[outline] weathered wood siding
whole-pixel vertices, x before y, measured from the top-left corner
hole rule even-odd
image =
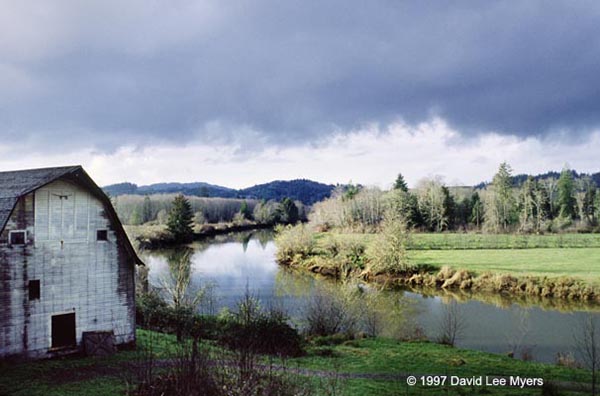
[[[83,331],[115,331],[117,344],[135,341],[134,264],[125,251],[106,215],[103,204],[86,190],[70,182],[58,180],[20,199],[6,227],[0,236],[0,356],[21,355],[32,357],[48,356],[51,345],[51,319],[54,314],[75,313],[76,321],[76,338],[79,346]],[[9,230],[26,229],[28,238],[26,245],[10,246],[8,238]],[[28,286],[30,280],[40,280],[40,300],[30,300]],[[97,241],[97,230],[108,230],[108,241]]]

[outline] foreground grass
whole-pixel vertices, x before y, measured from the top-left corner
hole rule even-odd
[[[307,356],[286,361],[286,367],[316,370],[323,373],[355,373],[392,376],[429,374],[454,375],[465,377],[485,375],[540,377],[547,381],[589,382],[590,376],[589,371],[512,359],[504,356],[481,352],[458,349],[426,342],[401,342],[387,339],[375,338],[349,341],[344,344],[325,347],[309,346]],[[0,395],[46,396],[105,395],[118,395],[126,392],[126,380],[131,378],[127,365],[136,361],[138,354],[134,351],[124,351],[107,358],[80,358],[74,357],[55,360],[13,364],[3,363],[0,367]],[[308,379],[315,383],[326,384],[325,389],[337,388],[339,394],[348,395],[439,394],[440,388],[407,387],[403,379],[352,378],[338,379],[330,376],[318,377]],[[138,345],[152,347],[158,359],[171,357],[177,347],[174,336],[138,330]],[[487,388],[486,394],[540,395],[540,389]],[[448,389],[448,394],[455,395],[469,393],[469,389],[456,387]],[[327,356],[322,356],[327,348]]]
[[[418,376],[423,375],[441,375],[467,377],[486,375],[493,376],[517,376],[535,378],[543,378],[545,382],[589,382],[591,377],[588,371],[581,369],[575,369],[540,363],[522,361],[499,355],[476,351],[452,348],[448,346],[425,342],[400,342],[388,339],[374,338],[351,341],[344,344],[331,347],[331,351],[334,357],[325,357],[315,355],[320,348],[314,348],[308,356],[295,359],[295,363],[302,367],[318,370],[330,370],[334,368],[341,372],[352,373],[371,373],[397,375],[402,374]],[[346,380],[347,391],[357,392],[352,394],[407,394],[439,394],[441,388],[425,388],[418,386],[408,389],[404,381],[365,380]],[[488,394],[540,395],[540,389],[488,388],[484,391]],[[449,387],[450,394],[459,394],[466,389]]]

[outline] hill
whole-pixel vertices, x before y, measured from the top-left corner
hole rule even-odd
[[[111,196],[116,196],[128,194],[143,195],[174,193],[182,193],[186,195],[204,197],[235,198],[240,198],[273,200],[280,200],[286,197],[300,201],[305,204],[309,205],[329,197],[335,186],[304,179],[285,181],[279,180],[238,190],[216,185],[201,182],[187,183],[159,183],[142,186],[127,182],[109,185],[102,188]]]

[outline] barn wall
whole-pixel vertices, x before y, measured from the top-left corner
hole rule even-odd
[[[82,332],[114,330],[119,344],[135,340],[134,265],[114,231],[100,201],[81,187],[66,181],[59,180],[37,190],[20,201],[7,224],[12,229],[28,229],[28,244],[24,246],[8,246],[4,231],[0,238],[0,304],[0,356],[22,354],[32,357],[48,356],[52,338],[51,329],[51,315],[75,312],[77,344],[81,343]],[[40,300],[30,300],[28,285],[29,280],[40,280]],[[108,230],[108,241],[97,241],[97,230]]]

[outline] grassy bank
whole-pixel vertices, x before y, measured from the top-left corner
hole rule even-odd
[[[566,382],[589,383],[590,375],[588,370],[516,360],[503,356],[481,352],[458,349],[426,342],[402,342],[379,338],[371,338],[324,345],[322,341],[309,344],[307,356],[288,360],[285,364],[292,371],[302,370],[301,375],[314,382],[336,382],[337,394],[350,395],[439,394],[444,388],[406,387],[405,375],[435,374],[467,377],[485,375],[503,376],[518,375],[524,377],[543,378],[545,382],[552,381],[561,383]],[[137,351],[124,351],[110,357],[93,359],[73,357],[56,360],[13,364],[3,363],[0,370],[0,395],[50,396],[67,395],[123,395],[127,388],[127,381],[133,378],[131,371],[133,366],[140,359]],[[174,336],[138,330],[138,343],[141,348],[151,346],[159,360],[174,356],[177,347]],[[540,389],[488,388],[484,390],[455,387],[449,388],[447,394],[457,395],[481,391],[488,394],[540,395]],[[562,394],[581,394],[574,392]]]
[[[509,293],[509,294],[600,301],[600,236],[596,234],[533,235],[430,234],[411,234],[404,239],[405,252],[398,255],[398,265],[390,264],[383,268],[376,267],[373,263],[382,250],[378,242],[379,234],[312,233],[307,227],[283,231],[278,241],[278,259],[281,263],[306,269],[326,276],[341,277],[353,276],[366,280],[395,284],[475,291]]]

